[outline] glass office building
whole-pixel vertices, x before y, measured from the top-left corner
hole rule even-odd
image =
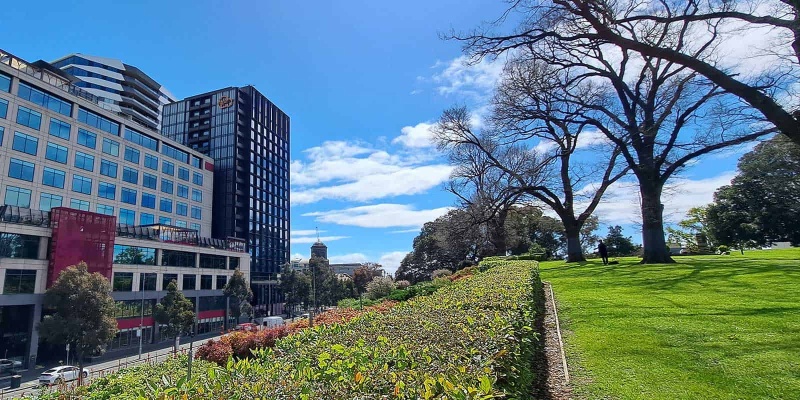
[[[290,118],[253,86],[227,88],[191,97],[165,106],[162,121],[162,134],[214,159],[213,221],[212,235],[217,238],[238,238],[246,240],[248,250],[251,256],[251,276],[256,310],[263,310],[265,304],[275,305],[280,297],[274,287],[277,274],[288,260],[290,247],[289,230],[289,161]]]

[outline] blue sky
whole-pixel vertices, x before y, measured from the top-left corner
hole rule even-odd
[[[51,60],[72,52],[122,59],[146,72],[180,98],[228,86],[252,84],[291,116],[292,178],[292,254],[307,256],[317,226],[333,261],[377,261],[394,270],[423,222],[435,219],[454,204],[454,198],[441,189],[450,169],[428,142],[427,129],[446,107],[461,103],[477,109],[484,103],[503,66],[499,63],[485,62],[469,68],[462,63],[460,43],[439,39],[439,34],[453,29],[465,31],[501,14],[504,1],[413,0],[401,2],[363,1],[312,2],[278,1],[96,1],[13,3],[3,5],[0,48],[29,60]],[[677,218],[688,206],[708,203],[715,188],[730,181],[740,150],[710,157],[711,161],[686,171],[678,182],[679,189],[667,203],[667,211]],[[633,187],[618,187],[598,212],[602,222],[626,225],[626,234],[639,238],[634,223],[637,205]]]

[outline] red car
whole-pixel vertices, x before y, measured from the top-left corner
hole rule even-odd
[[[241,323],[243,324],[238,324],[235,328],[236,331],[256,331],[258,327],[257,326],[256,324],[252,323]]]

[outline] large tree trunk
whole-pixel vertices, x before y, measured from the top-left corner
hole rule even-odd
[[[567,245],[567,262],[582,262],[586,260],[584,256],[580,238],[580,226],[576,223],[569,224],[565,223],[565,233]]]
[[[661,196],[663,185],[656,182],[647,182],[640,179],[640,186],[642,222],[643,256],[641,264],[668,263],[674,263],[667,248],[664,231],[663,220],[663,207],[661,203]]]

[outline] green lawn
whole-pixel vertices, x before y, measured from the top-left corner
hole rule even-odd
[[[800,399],[800,249],[749,251],[745,255],[676,257],[677,265],[639,265],[636,258],[622,259],[620,265],[605,266],[594,260],[581,265],[558,262],[542,262],[542,279],[552,283],[565,336],[568,360],[577,396],[589,399]]]

